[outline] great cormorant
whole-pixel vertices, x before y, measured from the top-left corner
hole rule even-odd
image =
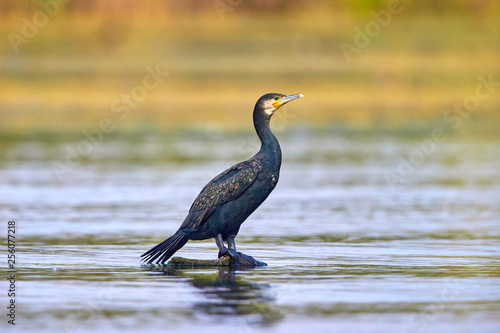
[[[248,256],[236,251],[235,238],[241,225],[265,200],[275,187],[278,181],[282,158],[279,142],[270,130],[270,120],[272,116],[281,106],[295,99],[303,97],[303,94],[287,95],[276,93],[270,93],[262,96],[256,103],[253,114],[254,127],[261,142],[261,147],[258,153],[248,160],[237,164],[229,168],[210,181],[202,190],[193,203],[188,214],[175,234],[146,252],[141,257],[143,262],[150,264],[156,261],[157,264],[163,264],[178,250],[186,244],[188,240],[201,240],[214,238],[219,249],[219,258],[228,254],[232,257],[232,264],[240,264],[241,257],[245,259],[245,263],[255,265],[266,265]],[[224,246],[225,241],[229,247]]]

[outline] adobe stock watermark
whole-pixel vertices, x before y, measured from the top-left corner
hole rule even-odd
[[[225,19],[224,16],[226,12],[233,12],[235,8],[236,7],[240,5],[243,1],[244,0],[214,0],[212,4],[220,20],[222,21]]]
[[[16,283],[18,278],[17,274],[16,257],[16,221],[11,220],[7,222],[7,246],[6,253],[7,261],[6,280],[9,281],[7,290],[5,294],[8,298],[7,302],[8,306],[6,306],[7,310],[5,314],[7,318],[7,323],[11,325],[16,325]]]
[[[389,187],[394,191],[397,185],[403,183],[416,172],[417,167],[422,166],[428,158],[436,152],[438,144],[446,142],[448,138],[447,132],[449,128],[436,127],[431,132],[429,137],[421,141],[415,140],[415,146],[408,155],[407,157],[400,156],[396,172],[386,172],[384,176]],[[500,81],[494,81],[491,73],[487,78],[480,75],[476,78],[479,82],[476,87],[474,94],[465,97],[462,103],[454,105],[443,113],[443,120],[450,125],[451,129],[458,130],[470,116],[471,114],[479,108],[481,102],[489,98],[495,92],[495,88],[500,86]]]
[[[106,310],[108,305],[113,303],[113,299],[120,293],[120,287],[116,285],[116,281],[124,281],[129,277],[129,273],[120,273],[112,277],[114,278],[111,282],[107,282],[107,286],[100,288],[96,295],[87,298],[86,302],[82,303],[83,307],[80,314],[81,319],[75,322],[74,321],[68,322],[65,326],[64,333],[74,333],[81,332],[81,328],[86,324],[91,323],[96,320],[96,317]]]
[[[54,18],[58,13],[60,9],[60,6],[67,4],[70,0],[39,0],[37,3],[41,9],[33,14],[31,20],[25,17],[24,16],[21,20],[23,24],[19,33],[10,32],[7,37],[15,53],[19,53],[19,47],[28,43],[30,39],[34,38],[38,34],[39,30],[46,26],[51,18]]]
[[[147,74],[143,76],[142,83],[133,87],[128,94],[122,94],[110,104],[110,110],[114,115],[115,119],[108,117],[101,119],[97,127],[88,130],[84,130],[80,133],[85,137],[74,146],[70,145],[65,145],[65,157],[64,161],[58,162],[56,161],[52,162],[52,168],[54,173],[59,181],[63,182],[66,176],[81,164],[82,159],[91,155],[95,147],[101,144],[105,135],[114,132],[117,126],[116,121],[125,119],[130,115],[130,110],[138,107],[139,103],[145,100],[150,92],[159,86],[163,80],[170,73],[161,71],[159,64],[154,69],[149,66],[145,68]]]
[[[359,26],[354,27],[355,33],[352,44],[343,41],[339,46],[348,64],[352,63],[352,54],[358,54],[370,44],[373,38],[374,38],[380,34],[382,29],[386,27],[391,23],[393,15],[399,15],[403,10],[403,2],[409,2],[413,0],[399,1],[401,0],[389,0],[386,10],[385,8],[377,12],[373,11],[369,13],[375,18],[366,23],[362,30]]]
[[[446,283],[446,287],[442,289],[439,296],[439,300],[431,303],[426,306],[422,312],[414,316],[410,324],[410,328],[406,331],[407,333],[412,332],[416,332],[421,333],[425,332],[428,327],[432,322],[436,320],[437,313],[446,310],[447,307],[449,307],[449,303],[455,301],[459,297],[461,293],[465,286],[460,285],[456,279],[452,279],[452,280]]]

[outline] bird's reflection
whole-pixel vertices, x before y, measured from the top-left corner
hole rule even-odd
[[[188,282],[195,288],[201,292],[201,299],[193,304],[192,309],[194,314],[229,317],[237,317],[240,324],[252,326],[264,324],[269,324],[280,320],[282,316],[278,308],[275,304],[275,297],[273,288],[267,283],[251,282],[245,279],[245,271],[240,269],[236,270],[226,267],[221,267],[214,270],[200,269],[178,269],[166,268],[162,271],[165,275],[185,278],[188,277]],[[251,268],[245,270],[251,270]]]

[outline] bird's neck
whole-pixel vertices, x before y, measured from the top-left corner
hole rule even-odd
[[[277,139],[272,132],[270,128],[270,117],[263,114],[259,112],[254,112],[254,125],[258,136],[261,142],[261,148],[259,152],[265,155],[268,161],[275,165],[279,168],[281,164],[281,149],[279,143]]]

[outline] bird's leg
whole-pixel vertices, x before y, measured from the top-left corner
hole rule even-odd
[[[229,249],[231,249],[235,251],[236,251],[235,240],[234,241],[234,236],[230,236],[232,237],[228,237],[227,242]]]
[[[220,258],[225,256],[228,255],[231,257],[231,261],[233,265],[239,265],[240,261],[239,253],[235,251],[234,237],[233,237],[231,242],[228,238],[227,242],[229,247],[229,250],[224,244],[224,242],[221,234],[218,234],[215,238],[217,246],[218,246],[219,250],[218,257]]]
[[[238,258],[238,264],[244,265],[247,266],[267,266],[267,264],[258,260],[257,260],[252,257],[247,255],[240,252],[236,252],[235,239],[234,241],[235,236],[231,236],[227,238],[227,242],[229,249],[228,251],[233,251],[237,254]],[[234,259],[233,255],[232,258]]]
[[[234,240],[235,236],[229,236],[227,239],[228,250],[230,254],[233,259],[233,263],[240,263],[240,260],[239,255],[241,255],[241,253],[236,251],[236,247],[235,242]]]
[[[219,234],[215,237],[215,241],[218,248],[219,249],[218,258],[220,258],[228,254],[228,249],[224,244],[224,242],[221,234]]]

